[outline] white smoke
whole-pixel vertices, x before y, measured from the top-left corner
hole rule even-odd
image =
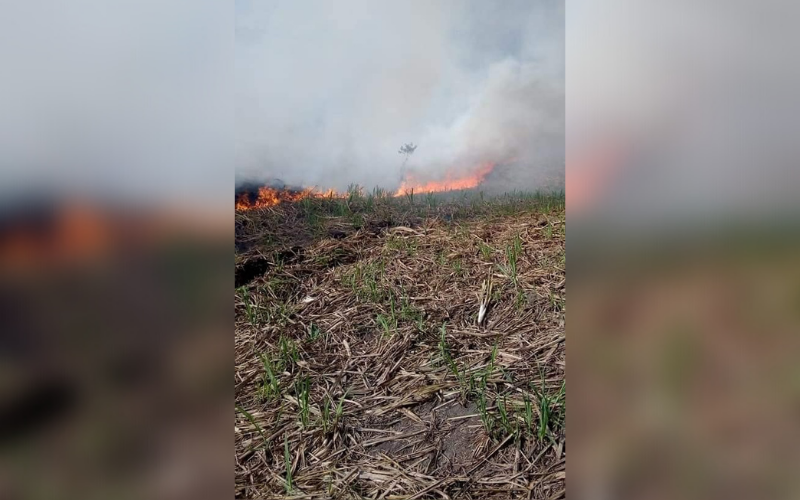
[[[313,1],[237,3],[236,64],[236,171],[237,181],[279,179],[294,185],[312,185],[342,189],[351,183],[392,188],[400,184],[403,159],[397,149],[409,141],[419,146],[406,165],[416,175],[434,180],[447,172],[468,174],[485,162],[509,162],[514,166],[505,179],[513,187],[536,189],[543,180],[560,174],[564,167],[564,2],[536,1],[480,2],[436,1],[384,2],[351,0],[335,2]]]

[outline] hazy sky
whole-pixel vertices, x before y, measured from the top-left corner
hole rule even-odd
[[[564,169],[564,20],[563,1],[442,1],[376,2],[367,0],[258,2],[241,0],[236,3],[236,168],[237,180],[278,178],[290,184],[343,188],[353,182],[368,186],[396,187],[400,180],[400,145],[411,141],[419,146],[407,165],[421,175],[434,179],[448,171],[469,172],[485,161],[502,161],[516,157],[519,180],[532,182],[531,171],[550,172]]]

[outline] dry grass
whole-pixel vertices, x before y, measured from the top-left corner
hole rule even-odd
[[[360,197],[345,209],[297,204],[237,214],[236,367],[236,498],[381,499],[466,498],[559,498],[565,495],[564,321],[565,293],[563,200],[553,205],[538,198],[433,206],[400,209],[401,202],[373,201],[365,211],[366,198]],[[484,319],[478,324],[480,304],[487,306]]]

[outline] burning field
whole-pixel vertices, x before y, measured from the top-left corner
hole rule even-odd
[[[366,195],[355,189],[342,194],[276,189],[278,202],[247,210],[237,203],[235,319],[236,373],[236,498],[369,498],[396,499],[449,498],[561,498],[565,493],[565,232],[563,195],[512,195],[490,198],[476,192],[398,196],[378,190]]]
[[[331,200],[335,198],[348,198],[354,190],[361,191],[360,187],[354,186],[346,192],[341,192],[331,189],[287,187],[281,181],[277,181],[272,185],[263,185],[245,184],[236,190],[235,206],[237,211],[271,207],[284,202],[292,202],[299,201],[305,198],[327,198]],[[494,169],[496,164],[492,162],[486,162],[474,168],[472,173],[466,174],[447,171],[441,179],[429,180],[412,173],[406,173],[399,187],[391,196],[395,197],[410,196],[417,194],[448,193],[454,191],[460,191],[477,188]]]

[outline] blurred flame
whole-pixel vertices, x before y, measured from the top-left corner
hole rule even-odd
[[[626,152],[623,145],[613,142],[609,142],[598,147],[588,148],[580,153],[573,152],[568,158],[565,174],[568,197],[567,209],[572,213],[583,213],[587,212],[607,195],[607,190],[623,167]]]
[[[47,220],[38,222],[24,221],[0,234],[0,260],[3,264],[23,267],[47,261],[70,261],[82,256],[94,256],[108,251],[113,228],[99,210],[93,210],[86,205],[74,203],[62,207]]]
[[[81,201],[70,201],[59,204],[39,218],[23,213],[14,218],[8,217],[0,231],[0,271],[41,269],[82,262],[97,262],[104,258],[158,244],[181,235],[194,235],[203,238],[219,238],[230,226],[230,220],[192,207],[155,207],[145,210],[122,209]]]
[[[490,161],[479,166],[473,174],[466,176],[456,176],[451,172],[447,172],[444,179],[440,181],[421,182],[412,175],[407,175],[400,187],[396,192],[394,196],[400,196],[408,192],[425,193],[441,192],[445,191],[475,188],[482,183],[485,178],[494,168],[495,164]]]

